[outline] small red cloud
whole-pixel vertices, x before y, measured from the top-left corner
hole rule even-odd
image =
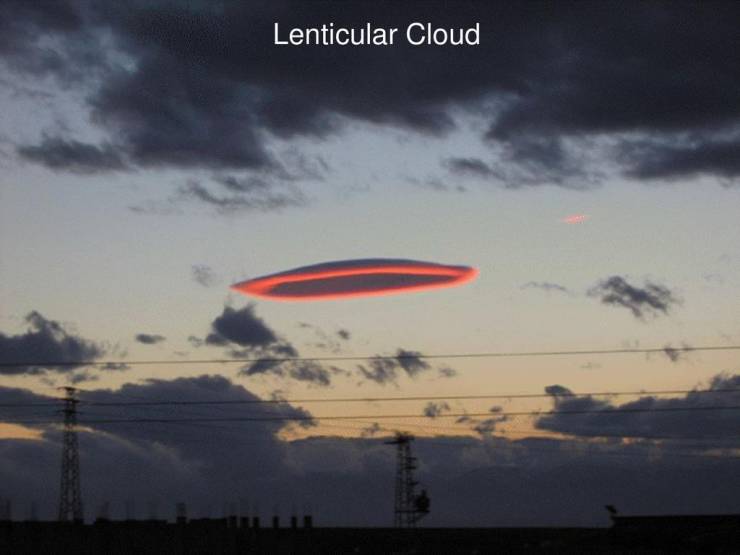
[[[456,286],[473,280],[478,274],[477,269],[466,266],[456,266],[401,259],[362,259],[358,260],[337,261],[302,267],[245,281],[232,285],[232,289],[243,294],[272,300],[293,301],[307,301],[383,295]]]
[[[571,224],[578,224],[583,222],[590,218],[590,216],[583,214],[573,214],[575,215],[570,215],[560,220],[562,223]]]

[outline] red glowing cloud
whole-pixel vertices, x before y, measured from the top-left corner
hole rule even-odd
[[[565,217],[560,221],[567,224],[577,224],[582,223],[588,219],[589,219],[589,216],[585,214],[576,214]]]
[[[273,300],[292,301],[307,301],[383,295],[456,286],[473,280],[478,274],[477,269],[466,266],[456,266],[400,259],[362,259],[358,260],[337,261],[302,267],[241,282],[230,286],[234,290],[247,295]]]

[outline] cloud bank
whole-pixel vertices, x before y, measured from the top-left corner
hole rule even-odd
[[[656,413],[649,418],[596,416],[598,422],[564,417],[542,421],[548,428],[589,437],[606,431],[694,435],[700,427],[708,438],[727,432],[735,440],[606,442],[530,437],[514,440],[483,434],[479,437],[418,437],[412,447],[420,462],[417,474],[435,503],[427,526],[603,526],[609,524],[603,505],[610,502],[626,513],[737,513],[740,509],[736,458],[719,456],[737,445],[736,421],[695,411],[688,419],[692,427],[684,430],[680,422]],[[160,517],[173,518],[175,501],[186,501],[191,517],[218,516],[224,503],[242,503],[253,514],[269,515],[275,505],[284,514],[290,506],[309,504],[320,526],[386,526],[392,515],[395,450],[383,443],[388,434],[370,423],[363,439],[329,435],[291,442],[276,437],[284,423],[266,420],[187,424],[88,424],[80,433],[82,484],[87,519],[94,518],[100,505],[108,500],[113,518],[123,518],[125,500],[135,500],[138,507],[157,505]],[[37,424],[44,441],[12,439],[0,440],[0,478],[6,486],[3,497],[38,501],[41,519],[53,518],[58,493],[44,477],[58,475],[61,436],[55,427]],[[258,398],[245,388],[217,375],[129,384],[117,390],[99,389],[83,393],[83,400],[111,403],[159,399],[253,401]],[[306,416],[305,412],[286,403],[219,406],[216,411],[198,407],[151,407],[96,406],[94,410],[112,418],[137,416],[163,418]],[[0,387],[0,403],[48,402],[52,399],[22,389]],[[714,388],[739,387],[738,376],[715,377]],[[692,406],[697,402],[691,396],[651,401]],[[550,390],[557,403],[570,403],[562,387]]]

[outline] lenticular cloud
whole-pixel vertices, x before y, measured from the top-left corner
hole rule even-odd
[[[360,259],[358,260],[335,261],[302,267],[241,282],[230,286],[234,290],[247,295],[274,300],[297,301],[320,300],[383,295],[455,286],[473,280],[479,272],[474,268],[466,266],[449,265],[402,259]]]

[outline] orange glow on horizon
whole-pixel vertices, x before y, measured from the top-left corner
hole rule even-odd
[[[43,435],[41,430],[11,423],[0,422],[0,440],[7,439],[41,440]]]

